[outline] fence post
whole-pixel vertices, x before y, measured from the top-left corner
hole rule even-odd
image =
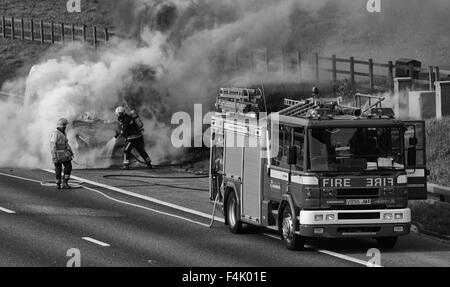
[[[22,40],[25,40],[24,27],[24,20],[25,19],[21,18],[21,36]]]
[[[6,25],[5,16],[2,16],[2,26],[3,38],[6,38]]]
[[[43,20],[40,20],[40,28],[41,38],[41,42],[42,44],[45,43],[44,32],[44,24]]]
[[[332,78],[334,88],[337,82],[337,66],[336,55],[332,55]]]
[[[104,30],[105,36],[105,42],[108,42],[109,40],[109,35],[108,28],[105,28],[105,32]]]
[[[354,87],[355,85],[355,61],[353,56],[351,57],[350,58],[350,74],[351,86]]]
[[[440,70],[439,66],[437,66],[435,67],[436,73],[436,81],[440,81]]]
[[[270,64],[269,52],[267,48],[265,48],[265,58],[266,68],[266,72],[269,72],[269,62]]]
[[[61,42],[64,43],[65,41],[65,24],[63,23],[61,23]]]
[[[93,28],[93,40],[94,48],[97,49],[97,28],[95,25]]]
[[[72,41],[75,41],[76,40],[75,33],[75,26],[76,25],[72,24]]]
[[[433,66],[429,66],[428,79],[429,77],[429,90],[432,91],[434,90],[434,75]]]
[[[86,26],[87,25],[83,24],[83,41],[85,42],[87,38],[86,35]]]
[[[389,85],[389,89],[392,93],[394,90],[394,73],[393,75],[394,66],[392,61],[389,61],[388,64],[389,67],[388,68]]]
[[[369,59],[369,81],[370,91],[372,92],[374,89],[374,78],[373,59]]]
[[[11,17],[11,31],[12,39],[15,39],[15,21],[14,17]]]
[[[31,38],[31,41],[34,41],[35,40],[34,31],[34,21],[33,17],[30,21]]]
[[[254,53],[253,49],[250,49],[249,52],[250,69],[253,73],[255,70],[254,57]]]
[[[297,71],[299,79],[299,82],[303,81],[302,80],[302,74],[301,67],[302,69],[301,59],[302,61],[301,56],[301,51],[297,51]]]
[[[319,84],[319,77],[320,73],[319,66],[319,54],[317,53],[315,53],[315,64],[316,80],[316,84]]]
[[[51,21],[51,41],[53,45],[55,43],[54,36],[54,23],[55,22]]]

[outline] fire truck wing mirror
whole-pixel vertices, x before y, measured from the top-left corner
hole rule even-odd
[[[417,138],[413,137],[414,138],[409,138],[409,145],[411,146],[415,146],[419,143],[418,142]]]
[[[289,165],[293,165],[297,163],[297,147],[295,146],[289,146],[288,150],[287,161]]]

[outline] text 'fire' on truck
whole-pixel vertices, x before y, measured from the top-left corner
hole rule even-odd
[[[366,237],[375,238],[381,248],[391,248],[395,246],[398,236],[409,234],[411,224],[411,213],[407,200],[426,199],[427,193],[426,178],[428,174],[425,159],[425,130],[424,121],[403,121],[396,119],[392,109],[380,107],[383,98],[357,94],[355,98],[355,107],[341,105],[342,98],[318,98],[318,89],[314,97],[300,101],[285,99],[286,109],[268,115],[260,111],[259,102],[263,96],[260,89],[222,88],[215,103],[218,111],[211,119],[210,201],[218,204],[225,216],[225,222],[233,233],[242,232],[244,223],[278,231],[288,249],[302,249],[307,238],[345,238]]]

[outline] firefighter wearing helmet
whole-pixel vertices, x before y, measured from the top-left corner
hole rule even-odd
[[[119,123],[119,130],[116,134],[116,138],[120,136],[124,137],[126,141],[124,149],[123,169],[129,169],[132,152],[133,149],[136,149],[140,155],[144,160],[148,168],[152,168],[151,160],[148,154],[145,150],[145,147],[143,133],[143,124],[138,115],[133,111],[126,113],[125,108],[121,106],[118,106],[115,112]]]
[[[71,188],[68,183],[69,182],[72,169],[72,160],[74,155],[67,138],[66,133],[68,122],[66,119],[62,118],[57,122],[57,129],[52,133],[50,141],[50,146],[52,158],[55,168],[56,179],[57,189],[69,189]]]

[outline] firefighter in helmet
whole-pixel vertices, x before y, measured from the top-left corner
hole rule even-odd
[[[67,138],[66,133],[68,122],[66,119],[62,118],[57,122],[57,129],[52,133],[50,141],[50,148],[53,162],[55,166],[55,171],[57,183],[57,189],[69,189],[71,188],[68,183],[69,182],[72,169],[72,160],[74,155]]]
[[[129,113],[125,113],[125,108],[121,106],[118,106],[115,112],[119,122],[119,130],[116,134],[116,138],[120,136],[124,137],[126,141],[124,149],[123,169],[129,169],[131,156],[132,156],[132,150],[136,149],[140,155],[144,160],[148,168],[152,169],[151,159],[145,149],[144,139],[143,134],[143,126],[142,122],[137,114],[133,111]]]

